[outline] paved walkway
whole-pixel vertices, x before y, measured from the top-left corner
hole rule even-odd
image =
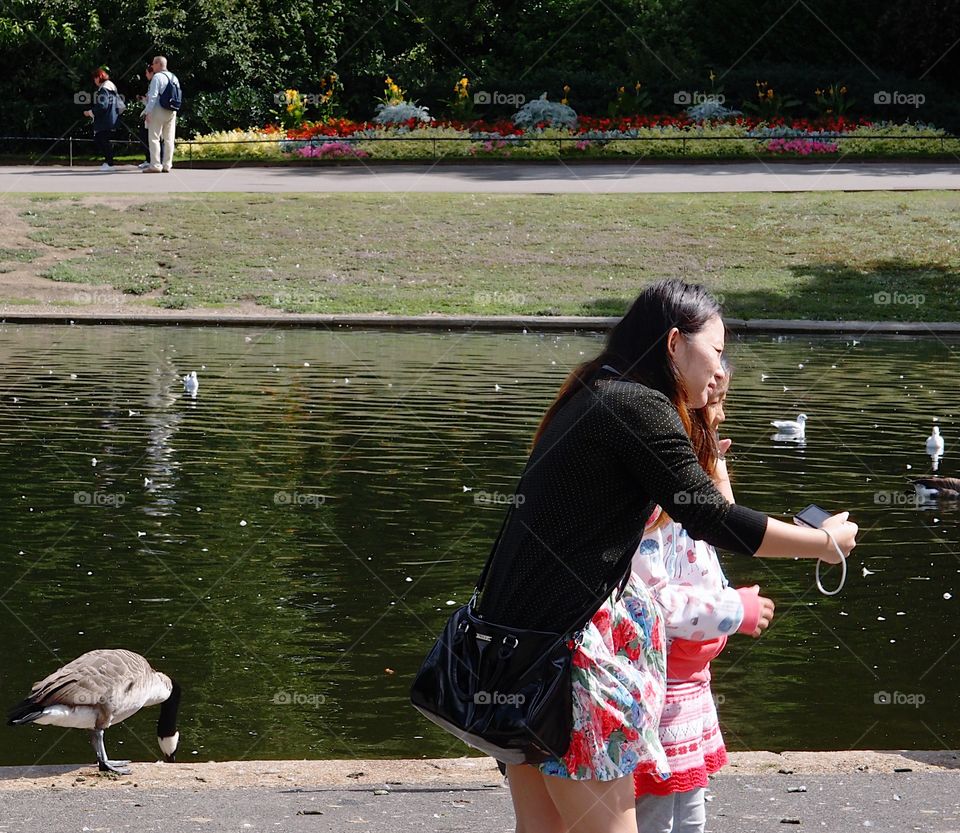
[[[911,190],[960,190],[960,158],[955,162],[915,162],[810,163],[766,162],[690,164],[553,164],[309,167],[238,167],[221,169],[176,167],[170,175],[145,175],[131,165],[105,174],[93,167],[0,167],[0,193],[17,192],[115,193],[226,192],[370,192],[598,193],[751,192]]]
[[[176,833],[279,830],[285,833],[339,833],[350,830],[444,833],[512,833],[514,821],[509,794],[489,758],[428,761],[278,761],[169,764],[134,764],[130,777],[100,776],[93,767],[0,768],[0,831],[15,833],[73,833],[77,831]],[[837,833],[865,830],[875,833],[956,833],[960,828],[960,775],[957,756],[951,753],[760,753],[734,753],[731,765],[711,782],[707,830],[711,833],[766,833],[798,829]]]

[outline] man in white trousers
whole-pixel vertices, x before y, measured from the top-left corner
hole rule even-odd
[[[160,103],[161,97],[168,85],[175,84],[179,87],[179,81],[167,68],[167,59],[163,56],[155,56],[152,62],[154,74],[149,86],[143,114],[148,131],[148,140],[150,155],[150,164],[143,169],[145,173],[170,172],[172,166],[177,114],[175,110],[165,108]],[[163,141],[163,157],[161,161],[161,137]]]

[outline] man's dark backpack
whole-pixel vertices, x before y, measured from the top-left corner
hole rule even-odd
[[[163,74],[167,77],[168,83],[160,93],[158,99],[159,106],[167,110],[178,111],[182,108],[182,91],[178,80],[176,76],[166,70]]]

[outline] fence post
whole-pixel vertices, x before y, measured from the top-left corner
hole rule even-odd
[[[437,152],[436,137],[432,137],[432,145],[433,157],[435,161],[437,158]]]
[[[72,167],[73,165],[73,138],[74,137],[70,136],[68,141],[69,147],[69,166]]]

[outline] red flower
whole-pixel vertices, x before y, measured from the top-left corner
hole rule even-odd
[[[612,635],[613,649],[616,652],[624,651],[629,660],[634,660],[638,659],[641,653],[639,646],[640,640],[637,629],[632,623],[622,620],[616,626]]]
[[[572,732],[570,745],[563,759],[565,765],[569,773],[573,774],[576,773],[580,766],[592,768],[592,757],[590,747],[587,742],[585,732],[576,729]]]
[[[580,650],[574,651],[572,659],[574,667],[586,670],[589,670],[592,664],[588,657]]]
[[[595,703],[591,705],[592,715],[592,721],[595,726],[599,727],[602,740],[606,742],[613,733],[623,728],[623,723],[616,704],[608,701],[609,708],[605,708]]]
[[[604,635],[609,632],[611,625],[611,616],[609,608],[605,606],[600,608],[594,616],[592,622],[601,634]]]
[[[663,651],[663,627],[662,623],[659,619],[654,621],[654,625],[651,632],[651,646],[656,651]]]

